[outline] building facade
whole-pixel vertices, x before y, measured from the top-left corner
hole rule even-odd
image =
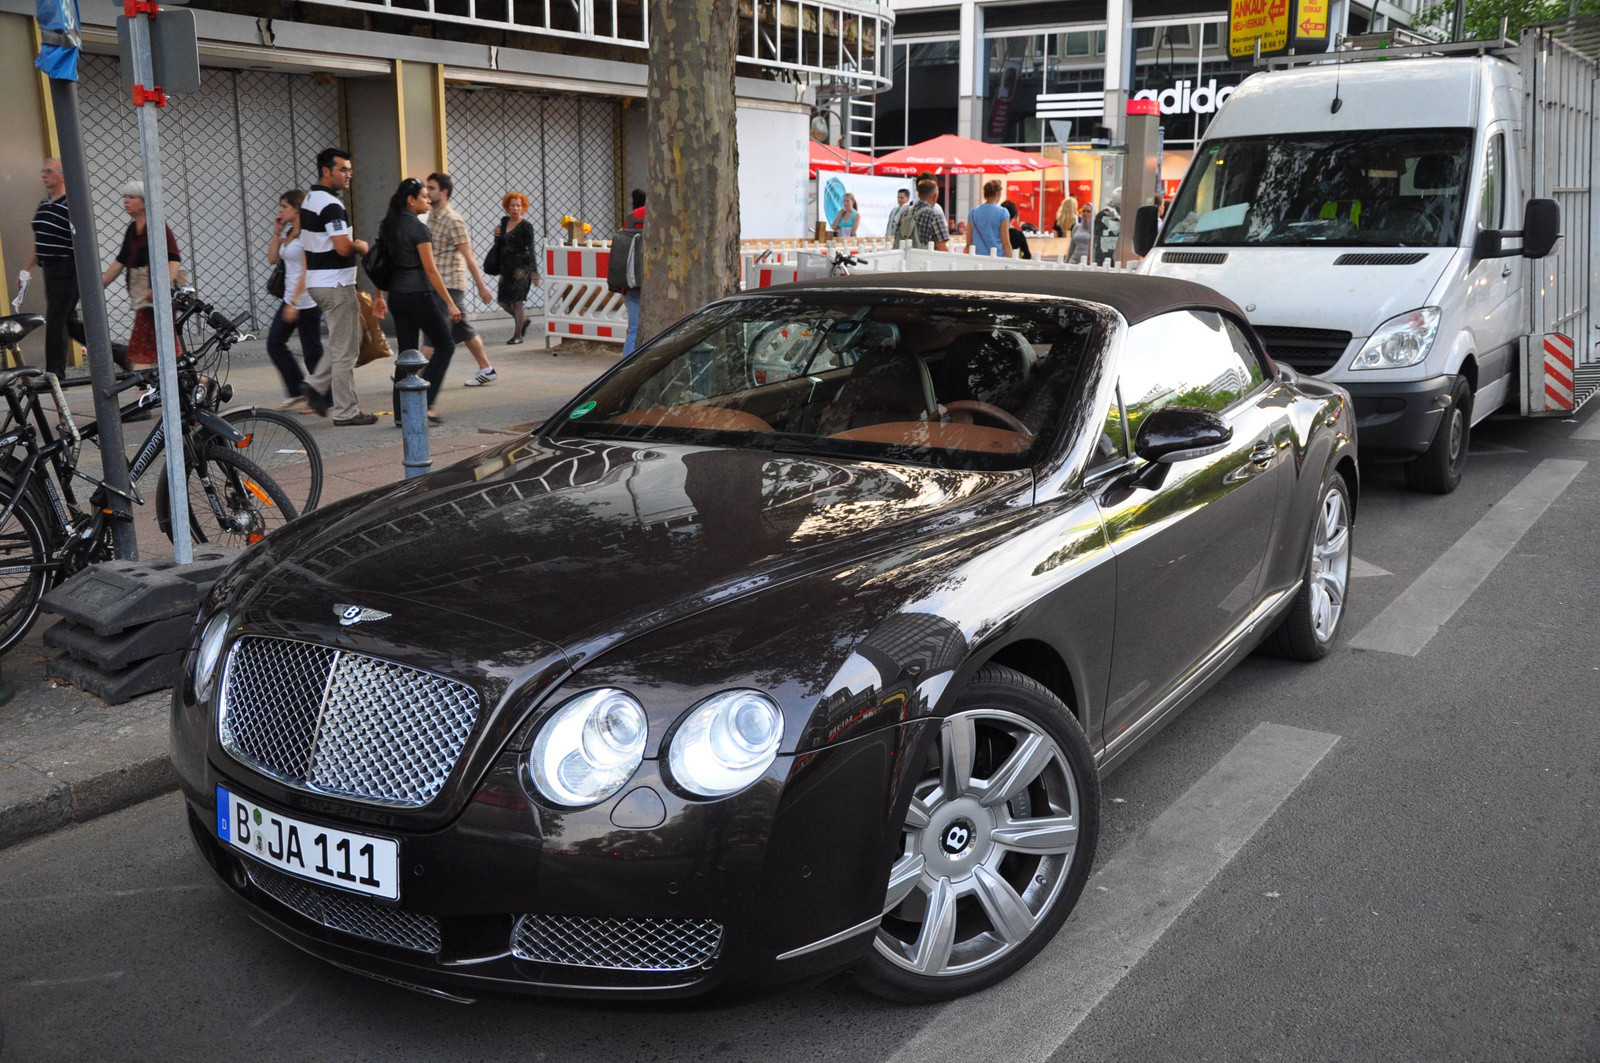
[[[646,186],[647,8],[642,0],[362,0],[201,0],[194,4],[203,76],[200,91],[172,98],[160,115],[167,215],[193,280],[216,306],[264,328],[272,313],[266,253],[279,194],[315,181],[315,155],[329,145],[354,153],[358,174],[349,199],[358,235],[371,236],[399,179],[448,169],[480,255],[487,250],[506,191],[524,192],[541,243],[559,239],[563,215],[585,220],[602,237],[620,224],[628,189]],[[741,10],[737,90],[742,228],[746,236],[798,237],[807,231],[808,139],[816,96],[845,86],[864,97],[890,83],[886,59],[894,14],[878,0],[745,0]],[[28,221],[41,194],[38,167],[59,149],[47,85],[31,65],[39,44],[32,0],[0,0],[0,88],[12,104],[0,114],[0,261],[8,290],[32,247]],[[120,84],[115,25],[122,6],[106,0],[81,0],[84,40],[79,93],[102,264],[114,257],[127,221],[115,188],[141,172],[135,114]],[[124,293],[115,284],[108,294],[113,337],[125,337],[131,318]],[[26,309],[42,308],[42,296],[30,293]],[[469,294],[469,312],[490,311]]]

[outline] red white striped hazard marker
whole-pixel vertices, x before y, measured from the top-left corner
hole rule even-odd
[[[1548,408],[1570,411],[1574,409],[1574,341],[1567,336],[1557,333],[1550,333],[1543,336],[1545,380],[1545,394]]]

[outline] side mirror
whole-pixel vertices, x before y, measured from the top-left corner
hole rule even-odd
[[[1142,257],[1148,254],[1155,244],[1158,235],[1159,217],[1156,207],[1152,205],[1144,205],[1139,207],[1135,215],[1133,241],[1135,253]]]
[[[1231,440],[1234,431],[1220,416],[1210,411],[1180,406],[1166,406],[1149,414],[1140,427],[1135,443],[1135,454],[1151,463],[1168,463],[1206,455],[1222,448]]]
[[[1560,237],[1560,208],[1553,199],[1529,199],[1525,208],[1522,247],[1522,256],[1529,259],[1540,259],[1550,254]]]

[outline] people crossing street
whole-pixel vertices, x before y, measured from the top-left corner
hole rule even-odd
[[[474,255],[466,221],[451,205],[455,182],[446,171],[429,174],[425,185],[430,204],[428,224],[436,266],[455,305],[464,309],[468,275],[472,278],[481,302],[491,303],[494,296]],[[478,366],[478,372],[464,383],[467,387],[492,384],[498,376],[488,357],[483,341],[464,313],[452,323],[451,334],[456,344],[465,346]]]
[[[309,404],[318,414],[332,413],[335,426],[366,426],[377,422],[377,416],[361,411],[353,378],[360,349],[361,326],[356,284],[356,256],[367,254],[369,244],[353,236],[347,209],[339,195],[349,189],[353,176],[353,162],[349,151],[329,147],[318,154],[318,180],[305,199],[300,211],[301,243],[304,248],[307,291],[321,311],[330,332],[325,356],[300,387]]]
[[[36,265],[42,273],[45,287],[46,347],[46,370],[58,376],[64,375],[69,352],[68,338],[85,343],[85,333],[77,311],[79,288],[73,255],[73,229],[70,218],[61,161],[56,158],[45,159],[41,173],[46,194],[37,207],[32,218],[33,248],[18,284],[19,293],[26,287],[22,277],[30,277]]]

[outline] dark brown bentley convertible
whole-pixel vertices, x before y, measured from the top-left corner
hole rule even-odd
[[[1082,272],[869,275],[748,293],[716,303],[682,321],[588,387],[537,432],[449,468],[322,508],[249,550],[214,587],[173,706],[173,753],[199,851],[259,923],[306,951],[383,980],[452,997],[504,990],[640,999],[800,985],[849,968],[869,990],[902,1001],[939,1000],[993,984],[1020,968],[1057,932],[1085,886],[1097,841],[1099,779],[1259,643],[1304,660],[1327,654],[1344,613],[1357,478],[1353,416],[1344,392],[1272,365],[1237,308],[1208,289],[1172,280]]]

